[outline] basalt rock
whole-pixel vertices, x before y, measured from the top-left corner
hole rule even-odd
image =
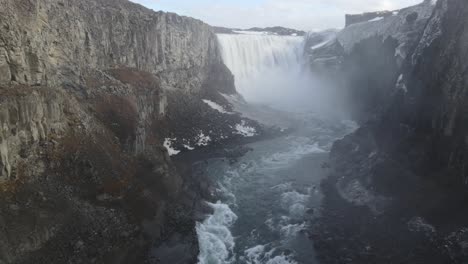
[[[434,6],[429,0],[418,5],[391,12],[378,20],[366,20],[362,22],[350,25],[338,32],[328,31],[312,34],[307,37],[305,52],[309,59],[312,71],[328,78],[331,87],[339,87],[339,93],[343,98],[352,117],[362,123],[370,119],[376,118],[387,106],[388,98],[404,87],[396,85],[401,81],[400,74],[405,66],[405,60],[412,54],[418,43],[428,21],[431,16]],[[414,21],[408,22],[407,17],[415,13],[419,14]],[[321,35],[323,40],[319,41]]]
[[[463,0],[440,0],[434,7],[433,12],[422,30],[418,35],[418,40],[397,69],[397,75],[401,74],[396,82],[394,94],[388,94],[387,103],[370,121],[364,122],[359,130],[334,144],[331,155],[333,175],[323,183],[326,194],[324,215],[316,227],[315,237],[319,251],[326,263],[342,263],[347,260],[353,263],[465,263],[468,258],[466,250],[466,223],[468,219],[465,168],[467,164],[466,131],[466,80],[467,30],[468,5]],[[392,81],[374,86],[375,90],[390,85]],[[330,249],[344,248],[338,252]]]
[[[203,133],[216,141],[238,137],[233,128],[244,120],[238,114],[222,114],[201,101],[206,98],[230,110],[230,106],[223,95],[236,95],[233,76],[222,62],[215,34],[209,26],[200,21],[170,13],[155,12],[124,0],[0,0],[0,227],[0,263],[158,263],[158,259],[168,259],[167,251],[157,249],[175,237],[185,246],[171,253],[185,263],[195,262],[198,251],[193,212],[201,195],[199,183],[186,174],[179,173],[163,144],[166,138],[182,134],[188,125],[192,131],[183,138],[196,143],[196,135]]]

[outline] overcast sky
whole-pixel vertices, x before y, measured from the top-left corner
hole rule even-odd
[[[422,2],[422,0],[131,0],[152,9],[174,12],[183,15],[194,17],[202,20],[211,25],[237,28],[264,27],[277,25],[305,30],[318,30],[330,28],[341,28],[344,24],[344,15],[347,13],[359,13],[368,11],[387,10],[392,10],[416,4]]]

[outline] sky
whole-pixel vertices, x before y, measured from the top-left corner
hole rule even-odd
[[[392,10],[416,4],[422,2],[422,0],[130,0],[157,11],[161,10],[175,13],[200,19],[213,26],[220,26],[234,28],[241,28],[277,26],[281,26],[310,31],[320,30],[332,28],[342,28],[344,25],[344,15],[348,13],[360,13],[369,11]]]

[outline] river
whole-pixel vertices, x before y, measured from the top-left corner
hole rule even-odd
[[[219,158],[198,163],[198,172],[206,175],[217,184],[217,192],[215,196],[220,198],[218,202],[208,204],[215,212],[203,222],[196,225],[201,251],[199,257],[199,264],[243,263],[256,264],[316,263],[312,242],[309,238],[307,228],[311,221],[320,214],[320,204],[322,196],[320,189],[320,182],[328,172],[326,164],[328,153],[334,141],[351,132],[356,126],[353,122],[320,119],[316,116],[301,114],[296,118],[302,118],[302,127],[291,134],[250,144],[252,150],[235,162]]]

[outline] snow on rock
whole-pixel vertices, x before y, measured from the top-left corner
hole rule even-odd
[[[322,42],[315,45],[309,48],[312,50],[315,50],[323,47],[327,45],[327,44],[331,44],[336,38],[334,36],[332,37],[331,37]]]
[[[180,151],[173,148],[172,145],[173,141],[175,141],[178,139],[174,138],[166,138],[163,145],[167,150],[170,156],[172,156],[176,155],[180,153]]]
[[[384,17],[378,17],[368,20],[368,22],[372,22],[379,21],[384,19]]]
[[[203,133],[201,130],[196,139],[197,140],[196,145],[199,146],[206,146],[211,142],[211,138]]]
[[[256,135],[256,131],[255,128],[247,126],[244,120],[242,120],[241,124],[237,124],[235,133],[241,135],[245,137],[252,137]]]
[[[186,148],[188,150],[194,150],[195,148],[190,146],[190,145],[185,144],[183,145],[185,149]]]
[[[201,100],[208,105],[213,109],[221,113],[226,114],[231,114],[231,113],[226,111],[223,106],[220,105],[212,101],[205,99]]]
[[[315,50],[326,46],[335,42],[336,40],[337,32],[339,31],[333,30],[324,30],[326,31],[316,32],[309,32],[306,36],[305,41],[306,39],[306,46],[310,47],[311,50]]]
[[[397,89],[400,89],[403,90],[406,94],[408,91],[407,87],[403,80],[403,74],[400,74],[400,75],[397,81],[396,86]]]
[[[364,22],[350,25],[338,33],[338,40],[348,54],[353,49],[354,45],[365,39],[375,36],[381,36],[385,39],[390,36],[398,40],[400,44],[409,42],[411,37],[411,28],[408,28],[406,17],[414,12],[418,13],[418,18],[415,24],[424,26],[424,23],[417,23],[429,19],[435,6],[429,2],[425,2],[418,5],[399,10],[398,13],[393,12],[393,16],[385,17],[387,18],[369,22]]]

